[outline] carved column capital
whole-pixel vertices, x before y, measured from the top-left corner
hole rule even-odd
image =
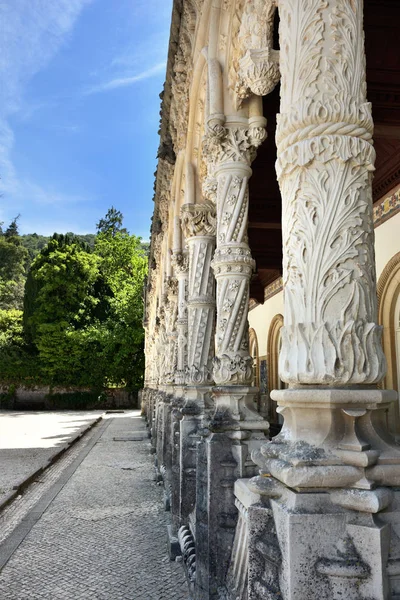
[[[188,271],[189,267],[189,263],[188,256],[186,252],[173,252],[171,259],[171,264],[178,279],[182,276],[187,276]]]
[[[237,38],[237,43],[233,43],[232,69],[230,73],[231,85],[236,92],[238,108],[244,99],[249,97],[253,93],[259,96],[267,95],[274,89],[280,78],[279,61],[279,51],[273,49],[273,41],[274,19],[276,8],[276,0],[253,0],[249,2],[245,2]]]
[[[257,149],[266,138],[265,119],[259,116],[252,121],[245,119],[243,124],[231,123],[224,124],[210,122],[207,127],[207,132],[203,144],[203,153],[207,156],[207,160],[216,168],[221,168],[224,164],[231,163],[242,163],[249,166],[255,157]]]
[[[194,204],[184,204],[181,209],[181,218],[182,228],[186,239],[196,236],[215,236],[216,226],[216,210],[214,204],[209,202]]]

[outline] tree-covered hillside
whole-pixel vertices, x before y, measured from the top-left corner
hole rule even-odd
[[[130,234],[123,226],[123,215],[112,207],[97,225],[97,235],[55,234],[49,238],[35,234],[19,236],[17,218],[5,229],[0,229],[0,383],[62,385],[96,389],[116,385],[136,389],[142,385],[144,365],[142,316],[143,312],[142,290],[147,269],[147,248],[138,237]]]
[[[42,249],[46,246],[50,239],[50,236],[43,236],[36,233],[29,234],[20,235],[20,241],[22,246],[27,249],[32,261]],[[86,244],[93,249],[95,244],[96,234],[75,234],[69,231],[66,235],[70,237],[73,237]],[[149,249],[149,242],[141,242],[141,247],[148,255]]]
[[[42,249],[46,246],[50,239],[50,236],[43,236],[39,234],[35,233],[25,234],[20,236],[21,245],[27,249],[30,257],[32,261]],[[76,235],[72,232],[68,232],[66,235],[70,237],[74,237],[85,243],[87,243],[89,247],[93,248],[96,236],[95,234]]]

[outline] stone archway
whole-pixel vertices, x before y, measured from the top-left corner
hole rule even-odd
[[[259,347],[258,342],[257,335],[254,329],[250,327],[249,332],[249,351],[250,355],[253,359],[253,374],[254,372],[253,384],[257,387],[259,387],[260,383]]]
[[[394,325],[396,304],[400,293],[400,252],[392,257],[385,267],[379,279],[377,287],[378,303],[378,318],[379,324],[383,326],[383,347],[387,362],[387,372],[382,384],[385,389],[394,389],[399,391],[400,382],[398,378],[396,355],[396,347],[395,330]],[[400,414],[398,401],[390,411],[394,418],[389,418],[389,427],[393,433],[400,433]]]
[[[281,329],[284,323],[284,319],[282,314],[278,314],[273,317],[269,328],[267,342],[267,362],[268,384],[268,391],[270,395],[272,390],[281,388],[281,383],[279,375],[279,346]],[[271,407],[270,408],[270,419],[272,423],[278,423],[278,415],[276,411],[276,404],[270,400]]]

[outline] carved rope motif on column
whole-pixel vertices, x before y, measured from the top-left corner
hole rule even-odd
[[[282,331],[283,345],[280,360],[281,379],[292,384],[370,384],[379,381],[385,372],[385,361],[380,342],[381,328],[377,326],[376,287],[373,235],[371,182],[375,156],[371,141],[373,127],[370,106],[366,99],[361,0],[339,0],[333,6],[325,0],[279,0],[281,23],[281,43],[282,99],[277,132],[278,157],[277,170],[283,201],[283,222],[285,311],[285,326]]]

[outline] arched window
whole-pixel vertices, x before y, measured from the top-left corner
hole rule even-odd
[[[397,299],[396,307],[395,312],[395,320],[394,324],[395,336],[396,358],[397,374],[397,390],[400,396],[400,393],[400,352],[400,294],[399,292]]]
[[[273,389],[282,389],[286,387],[279,377],[279,354],[282,344],[281,333],[281,329],[283,325],[283,317],[280,313],[274,316],[271,322],[268,334],[267,347],[267,367],[268,389],[269,394]],[[276,411],[276,403],[270,399],[270,420],[271,424],[279,424],[282,422],[282,418]]]
[[[400,251],[388,262],[379,279],[377,288],[378,298],[378,318],[379,324],[383,326],[383,347],[387,362],[387,373],[381,385],[387,389],[393,389],[400,393]],[[400,431],[400,420],[399,401],[390,406],[389,410],[388,425],[391,432],[399,437]]]
[[[250,327],[249,332],[249,353],[253,360],[253,376],[252,385],[258,387],[259,387],[260,383],[259,368],[259,354],[258,341],[256,333],[254,329]]]

